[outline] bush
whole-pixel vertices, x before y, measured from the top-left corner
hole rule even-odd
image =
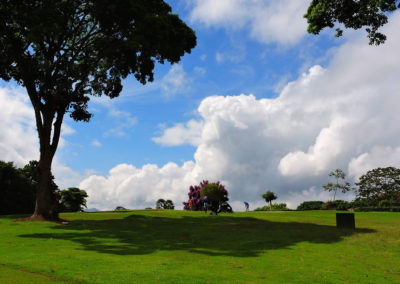
[[[302,203],[297,207],[297,210],[320,210],[324,202],[320,201],[306,201]]]
[[[400,206],[392,207],[376,207],[371,206],[367,207],[362,207],[354,208],[354,211],[361,212],[370,212],[374,211],[379,212],[400,212]]]
[[[388,200],[381,200],[380,202],[379,200],[378,207],[391,207],[391,202]]]
[[[287,204],[285,203],[275,203],[273,204],[272,205],[272,211],[286,211],[291,210],[287,208]],[[270,206],[264,206],[262,207],[257,208],[253,211],[270,211]]]
[[[367,207],[370,205],[364,200],[357,199],[351,202],[349,202],[349,208],[354,208]]]
[[[321,208],[323,210],[346,210],[350,208],[351,208],[350,203],[346,201],[340,200],[336,200],[334,201],[329,201],[324,203]]]

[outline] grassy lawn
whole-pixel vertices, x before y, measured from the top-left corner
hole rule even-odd
[[[356,212],[356,230],[340,229],[335,228],[335,211],[285,212],[248,212],[210,216],[200,212],[168,211],[131,211],[118,213],[80,213],[62,214],[62,218],[70,220],[69,224],[59,224],[47,222],[12,222],[17,216],[0,216],[0,283],[213,283],[400,283],[400,213],[386,213]]]

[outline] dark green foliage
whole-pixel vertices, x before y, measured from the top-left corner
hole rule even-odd
[[[6,162],[0,161],[0,214],[5,214],[28,213],[32,212],[34,208],[36,195],[35,183],[33,179],[32,181],[29,176],[26,176],[24,171],[15,167],[12,162]]]
[[[210,184],[206,184],[202,187],[201,192],[201,197],[203,197],[207,196],[208,200],[213,201],[220,201],[224,198],[224,194],[223,191],[221,191],[218,184],[212,183]]]
[[[268,190],[265,194],[262,195],[262,196],[268,204],[269,202],[270,204],[270,209],[272,212],[272,201],[277,199],[277,196],[272,192]]]
[[[143,84],[154,79],[153,71],[156,63],[177,63],[185,53],[189,53],[196,44],[195,32],[190,28],[175,14],[171,13],[171,7],[162,0],[22,0],[15,1],[5,0],[0,2],[0,78],[6,81],[13,80],[25,87],[34,109],[40,145],[40,158],[38,168],[37,202],[33,216],[52,220],[58,219],[57,214],[53,214],[54,201],[49,187],[52,161],[58,145],[64,116],[67,112],[74,120],[88,122],[92,116],[87,109],[91,95],[98,96],[105,95],[111,98],[118,97],[122,89],[122,80],[131,74]]]
[[[118,206],[113,210],[116,211],[123,211],[128,210],[122,206]]]
[[[380,207],[366,206],[364,207],[360,207],[354,208],[354,211],[359,212],[400,212],[400,206],[386,207]]]
[[[156,203],[156,209],[164,209],[165,200],[163,199],[158,199]]]
[[[172,200],[166,200],[164,207],[164,209],[169,209],[173,210],[174,208],[174,204]]]
[[[322,201],[304,201],[306,202],[302,202],[297,208],[297,210],[320,210],[322,206],[325,203]]]
[[[32,212],[35,206],[37,179],[37,171],[38,161],[31,161],[22,168],[15,168],[12,162],[5,163],[7,162],[0,161],[0,193],[2,198],[0,200],[0,214],[28,213]],[[60,191],[54,181],[54,176],[51,176],[51,182],[50,186],[52,194],[52,200],[57,203],[60,203],[59,209],[64,212],[73,212],[82,211],[86,204],[87,193],[83,190],[76,188],[68,188],[70,189]]]
[[[291,210],[287,208],[287,204],[285,203],[273,203],[272,206],[272,211],[286,211]],[[269,206],[264,206],[262,207],[257,208],[253,211],[270,211],[271,209],[271,207]]]
[[[358,29],[365,27],[369,38],[370,39],[369,44],[373,44],[378,45],[385,42],[386,36],[377,30],[388,22],[388,13],[394,11],[400,7],[400,0],[316,0],[312,0],[304,17],[307,19],[308,25],[307,32],[314,34],[318,34],[323,29],[327,27],[332,28],[338,23],[344,25],[345,28]],[[342,35],[343,29],[337,28],[336,36],[338,37]]]
[[[161,199],[157,200],[156,205],[156,209],[174,209],[174,204],[172,200],[168,200]]]
[[[389,201],[390,206],[396,206],[400,205],[400,169],[392,167],[387,167],[385,168],[377,168],[369,171],[365,174],[360,177],[358,183],[356,183],[357,189],[357,198],[362,201],[366,204],[370,206],[378,206],[379,202],[385,200]]]
[[[380,202],[379,200],[378,206],[381,207],[390,207],[392,205],[390,201],[388,200],[381,200]]]
[[[336,193],[338,189],[342,191],[342,193],[345,193],[350,190],[350,183],[346,182],[344,182],[345,177],[345,173],[340,169],[336,169],[336,170],[329,173],[329,176],[335,178],[335,183],[330,183],[323,185],[324,190],[330,191],[334,191],[333,201],[334,200],[335,200]],[[343,183],[340,183],[339,180],[343,180]]]
[[[37,180],[38,175],[37,172],[38,161],[31,161],[22,168],[16,168],[12,162],[5,163],[7,162],[0,161],[0,193],[2,198],[0,200],[0,214],[23,213],[29,213],[33,211],[35,207]],[[55,184],[53,175],[51,175],[50,186],[52,196],[52,200],[55,200],[59,190],[57,185]]]
[[[350,208],[352,208],[351,205],[351,203],[346,201],[340,200],[337,200],[333,201],[329,201],[322,204],[321,209],[324,210],[346,210]]]
[[[88,196],[85,190],[79,190],[81,189],[74,187],[70,187],[72,188],[65,189],[60,191],[61,212],[76,212],[83,211],[84,207],[86,207],[86,199]]]

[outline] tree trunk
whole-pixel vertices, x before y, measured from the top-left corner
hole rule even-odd
[[[40,157],[38,167],[38,180],[36,196],[35,210],[32,216],[27,219],[41,221],[45,220],[50,221],[59,221],[59,199],[56,193],[52,191],[52,180],[51,165],[58,145],[64,112],[60,110],[57,115],[54,125],[54,130],[52,134],[53,121],[55,114],[50,112],[44,114],[42,119],[39,119],[40,125],[37,118],[37,126],[39,135],[40,149]]]
[[[270,201],[270,211],[272,211],[272,201]]]
[[[57,221],[59,220],[58,211],[58,201],[54,194],[51,190],[51,166],[52,160],[51,153],[45,153],[48,151],[43,151],[46,152],[41,154],[38,166],[38,180],[36,198],[35,210],[33,214],[30,218],[32,220],[40,220]]]

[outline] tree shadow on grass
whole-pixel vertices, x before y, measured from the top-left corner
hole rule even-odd
[[[181,218],[159,217],[132,214],[123,219],[97,220],[75,220],[66,225],[54,225],[55,233],[25,234],[19,236],[26,238],[52,238],[73,241],[81,244],[84,250],[120,255],[134,255],[149,254],[159,250],[182,250],[214,256],[223,255],[227,256],[254,257],[268,250],[287,248],[300,242],[327,244],[341,241],[343,237],[356,234],[373,233],[373,229],[338,229],[333,226],[294,222],[275,222],[256,218],[223,216],[213,217],[208,216],[200,217],[193,217],[185,216]]]

